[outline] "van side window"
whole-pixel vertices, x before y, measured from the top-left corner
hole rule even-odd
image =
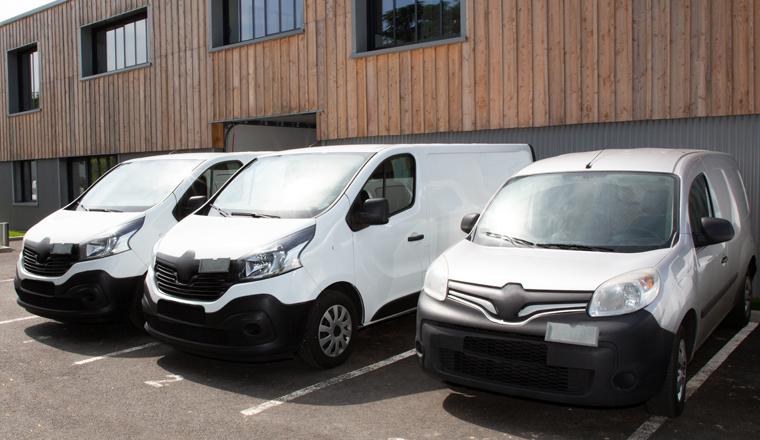
[[[690,189],[689,198],[689,218],[691,226],[691,233],[702,234],[701,217],[714,217],[714,210],[712,205],[708,183],[704,174],[700,174],[693,182]]]
[[[414,203],[415,181],[415,161],[411,155],[402,155],[389,158],[376,168],[369,179],[360,192],[362,203],[368,199],[377,198],[387,198],[389,205],[389,214],[393,215],[410,207]]]
[[[182,216],[179,209],[190,197],[199,196],[204,196],[209,198],[218,191],[221,187],[243,164],[238,161],[229,161],[216,164],[204,171],[193,183],[181,198],[174,212],[176,219],[180,220]]]

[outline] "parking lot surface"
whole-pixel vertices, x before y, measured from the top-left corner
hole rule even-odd
[[[355,351],[347,363],[333,370],[315,370],[297,359],[257,364],[224,362],[188,355],[157,342],[127,323],[92,326],[64,324],[31,315],[17,305],[12,280],[21,242],[11,242],[15,252],[0,254],[0,438],[285,438],[342,439],[496,439],[519,438],[533,439],[722,438],[757,438],[760,434],[760,422],[755,414],[760,406],[760,380],[757,367],[760,356],[760,332],[753,321],[743,332],[720,327],[696,355],[689,368],[690,387],[702,381],[689,398],[684,413],[676,420],[651,419],[643,405],[606,409],[567,406],[503,396],[469,389],[452,389],[424,375],[413,352],[415,328],[413,313],[360,331]]]

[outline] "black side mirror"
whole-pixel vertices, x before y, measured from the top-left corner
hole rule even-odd
[[[367,225],[378,225],[387,224],[389,220],[389,204],[387,199],[383,198],[367,199],[363,205],[361,211],[357,213],[358,221]]]
[[[207,196],[193,196],[188,199],[182,206],[180,210],[181,217],[183,218],[189,215],[205,204],[207,200]]]
[[[471,232],[480,217],[480,213],[473,213],[464,216],[461,221],[460,225],[460,229],[467,234]]]
[[[724,219],[711,217],[703,217],[701,220],[703,238],[695,240],[695,245],[702,246],[722,243],[730,240],[734,237],[735,233],[734,229],[730,221]]]

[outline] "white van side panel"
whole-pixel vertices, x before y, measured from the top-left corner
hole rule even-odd
[[[532,158],[529,151],[484,152],[474,153],[466,151],[455,153],[430,153],[427,157],[426,178],[422,190],[427,196],[430,256],[429,261],[433,260],[466,235],[460,229],[460,223],[463,216],[472,213],[480,213],[494,194],[508,178],[531,162]]]

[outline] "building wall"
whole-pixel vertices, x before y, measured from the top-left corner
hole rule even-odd
[[[36,160],[37,172],[37,204],[14,204],[12,191],[13,177],[12,162],[0,162],[0,187],[4,190],[0,192],[0,222],[8,222],[11,229],[25,231],[54,211],[60,208],[59,177],[59,161],[55,159]]]
[[[225,50],[208,52],[208,0],[71,0],[0,27],[0,48],[6,50],[37,41],[42,69],[41,112],[0,118],[0,161],[87,154],[126,153],[221,147],[220,121],[317,111],[318,139],[330,139],[638,120],[751,114],[760,112],[760,25],[760,0],[464,0],[467,41],[377,55],[352,57],[352,10],[358,0],[305,0],[303,33]],[[150,66],[80,81],[79,27],[147,5],[150,23]],[[0,102],[7,106],[6,63],[0,63]]]

